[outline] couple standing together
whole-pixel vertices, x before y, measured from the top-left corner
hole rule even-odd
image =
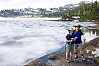
[[[80,29],[81,26],[78,24],[76,25],[75,26],[75,30],[71,29],[67,30],[69,31],[69,34],[67,34],[66,39],[67,44],[66,45],[66,60],[69,64],[70,61],[73,61],[72,56],[74,51],[75,57],[74,55],[75,59],[78,58],[78,54],[77,56],[78,52],[77,49],[80,49],[81,58],[84,62],[85,60],[83,53],[83,49],[82,51],[83,47],[81,38],[81,36],[84,41],[87,39],[84,38],[84,34],[83,33]],[[69,60],[68,55],[70,55],[70,59]]]

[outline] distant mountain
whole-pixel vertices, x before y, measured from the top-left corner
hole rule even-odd
[[[88,4],[89,3],[91,2],[89,1],[82,1],[77,4],[68,4],[63,6],[63,7],[65,10],[72,9],[81,5],[84,3]]]
[[[80,5],[78,4],[66,4],[68,5],[64,5],[63,8],[67,10],[70,9],[72,9]]]
[[[87,3],[92,3],[89,1],[82,1],[77,4],[82,5],[84,3],[89,4]]]
[[[86,2],[82,1],[77,4],[79,5],[81,5]]]

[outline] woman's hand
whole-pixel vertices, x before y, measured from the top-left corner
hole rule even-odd
[[[70,42],[73,42],[73,40],[70,40]]]

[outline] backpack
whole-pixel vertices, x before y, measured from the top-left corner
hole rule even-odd
[[[80,33],[80,36],[83,35],[82,31],[80,29],[78,33],[77,34],[77,38],[79,33]],[[75,32],[77,30],[74,30],[74,34]]]

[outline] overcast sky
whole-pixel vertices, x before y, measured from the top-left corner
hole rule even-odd
[[[20,9],[20,8],[28,8],[28,7],[31,7],[31,8],[51,8],[52,7],[53,8],[53,7],[59,7],[59,6],[63,6],[67,4],[76,4],[79,3],[80,1],[82,1],[82,0],[0,0],[0,10],[3,10],[3,9]],[[91,1],[92,2],[92,0],[85,0],[85,1]],[[96,0],[93,0],[93,1],[96,1]],[[97,0],[98,2],[99,0]],[[83,0],[84,1],[84,0]]]

